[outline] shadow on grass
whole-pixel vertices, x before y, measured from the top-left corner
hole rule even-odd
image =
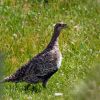
[[[29,84],[25,85],[23,90],[26,92],[30,91],[33,92],[37,93],[41,92],[44,88],[41,88],[43,87],[39,84]]]
[[[18,91],[25,92],[26,93],[30,93],[28,92],[33,93],[33,92],[36,93],[40,93],[44,88],[40,85],[42,84],[34,84],[20,83],[9,83],[11,84],[8,83],[6,88],[9,90],[13,89],[15,92]]]

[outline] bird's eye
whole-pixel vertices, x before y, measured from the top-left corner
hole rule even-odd
[[[63,25],[59,24],[60,27]]]

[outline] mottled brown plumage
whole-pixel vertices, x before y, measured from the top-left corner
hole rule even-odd
[[[52,75],[57,71],[61,64],[61,58],[62,58],[59,48],[58,41],[58,37],[60,33],[61,29],[65,28],[66,24],[61,23],[57,23],[54,28],[54,32],[50,42],[46,48],[47,49],[45,49],[40,53],[34,57],[27,63],[25,65],[21,66],[22,67],[15,72],[15,73],[10,76],[5,78],[2,82],[24,82],[22,81],[29,83],[35,83],[33,84],[40,82],[42,82],[43,86],[44,87],[45,87],[47,82]]]

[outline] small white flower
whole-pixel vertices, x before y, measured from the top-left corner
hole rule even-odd
[[[13,36],[15,38],[17,38],[17,34],[14,33]]]
[[[74,20],[70,20],[70,23],[74,23]]]
[[[64,94],[62,93],[56,93],[53,95],[58,96],[62,96]]]
[[[81,29],[81,26],[79,25],[75,25],[74,28],[77,32],[78,31]]]
[[[30,96],[26,98],[29,100],[32,100],[32,97]]]
[[[41,15],[40,11],[38,14],[39,15]]]

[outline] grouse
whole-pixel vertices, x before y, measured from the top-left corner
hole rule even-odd
[[[30,84],[33,84],[41,82],[43,87],[46,87],[46,85],[51,76],[59,69],[61,65],[62,57],[60,50],[59,51],[58,37],[62,29],[64,29],[67,25],[63,23],[59,22],[61,23],[57,23],[54,27],[54,32],[50,42],[44,50],[40,53],[35,56],[29,61],[24,65],[19,68],[16,72],[8,77],[4,78],[5,79],[0,82],[26,82]]]

